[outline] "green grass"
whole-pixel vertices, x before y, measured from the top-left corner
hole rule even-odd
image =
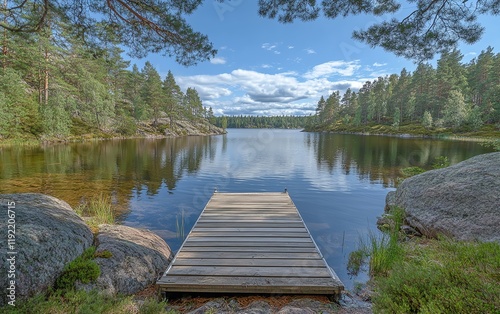
[[[374,311],[382,313],[500,313],[500,244],[493,243],[460,242],[447,239],[429,240],[425,245],[412,242],[402,245],[404,252],[404,257],[395,262],[387,276],[375,276],[373,280],[376,288],[376,293],[373,297]]]
[[[91,217],[85,221],[95,233],[98,229],[98,225],[103,224],[113,224],[115,221],[115,217],[113,208],[111,202],[108,198],[101,194],[92,198],[87,202],[75,208],[75,212],[79,215],[83,217]]]
[[[402,242],[403,234],[399,231],[404,221],[405,214],[403,209],[395,207],[388,212],[393,222],[389,231],[381,235],[370,233],[367,240],[361,241],[360,248],[349,256],[349,262],[359,262],[360,266],[350,266],[354,269],[361,268],[369,257],[369,271],[375,293],[372,297],[374,313],[500,313],[500,243],[494,242],[481,243],[477,242],[462,242],[446,238],[432,239],[418,238]]]
[[[47,296],[43,295],[38,295],[27,300],[19,301],[16,302],[16,307],[9,306],[2,308],[2,313],[11,314],[65,314],[69,313],[90,314],[100,313],[105,314],[137,313],[140,314],[161,314],[172,313],[165,310],[167,303],[164,301],[158,301],[154,299],[148,299],[141,303],[134,302],[133,296],[109,296],[101,294],[95,291],[88,292],[80,290],[81,291],[72,291],[65,293],[61,293],[61,291],[56,291],[51,293]]]
[[[369,274],[372,276],[384,276],[388,274],[395,262],[401,259],[404,253],[399,241],[402,236],[399,228],[403,225],[404,217],[404,212],[400,207],[395,207],[389,211],[388,216],[392,221],[389,230],[381,234],[373,232],[369,232],[367,239],[361,239],[358,250],[353,251],[349,256],[348,265],[348,271],[355,276],[363,267],[369,258]]]

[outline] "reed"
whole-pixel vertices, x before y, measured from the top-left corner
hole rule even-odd
[[[95,232],[97,231],[100,224],[115,224],[115,216],[113,208],[110,199],[102,194],[93,197],[88,201],[75,208],[75,212],[82,217],[86,217],[86,221],[90,228]]]
[[[185,212],[183,208],[180,213],[176,215],[176,230],[177,238],[184,240],[185,238]]]

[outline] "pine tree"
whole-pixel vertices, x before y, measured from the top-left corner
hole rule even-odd
[[[320,118],[323,123],[331,123],[336,121],[340,116],[340,93],[337,91],[331,93],[325,102],[325,106],[320,115]]]
[[[420,63],[417,68],[413,74],[411,84],[411,89],[414,94],[414,107],[413,114],[411,118],[412,121],[419,121],[423,115],[425,111],[433,112],[433,107],[435,79],[435,71],[430,64],[424,63]]]
[[[173,75],[170,70],[168,73],[163,83],[163,89],[165,97],[165,101],[164,110],[169,118],[170,125],[172,125],[174,121],[180,113],[180,109],[184,95],[180,88],[177,84]]]
[[[458,50],[454,50],[451,52],[445,52],[437,62],[436,79],[436,86],[433,107],[433,116],[438,119],[442,117],[442,111],[444,107],[451,95],[452,90],[458,90],[463,95],[467,95],[467,82],[465,74],[465,70],[461,63],[463,56]]]
[[[320,99],[317,104],[316,113],[316,117],[319,124],[323,123],[322,118],[323,113],[325,109],[326,103],[326,102],[323,96],[321,96]]]
[[[202,118],[203,108],[202,102],[195,88],[188,88],[186,92],[185,99],[187,114],[188,118],[194,119],[198,118]]]
[[[144,100],[146,105],[150,110],[153,121],[153,125],[156,126],[158,125],[158,121],[161,116],[161,110],[164,103],[164,93],[162,89],[162,83],[161,78],[156,69],[152,65],[148,60],[144,66],[142,70],[142,74],[144,78],[144,83],[142,91],[142,96]]]
[[[413,114],[408,112],[410,97],[412,92],[410,87],[411,79],[411,74],[407,72],[407,71],[404,67],[399,75],[398,79],[394,86],[392,93],[389,100],[390,106],[391,108],[398,109],[400,114],[399,121],[401,123],[405,123],[405,118],[413,116],[411,115]]]
[[[470,109],[464,98],[462,94],[459,90],[455,89],[450,92],[450,93],[446,103],[444,107],[443,118],[445,125],[451,126],[451,127],[456,129],[460,127],[466,120],[469,114]]]
[[[142,92],[144,88],[144,77],[142,72],[138,69],[137,65],[133,64],[132,71],[127,73],[126,84],[125,83],[126,88],[124,90],[125,99],[130,103],[132,116],[138,121],[141,121],[145,119],[150,118],[148,112],[143,96]]]

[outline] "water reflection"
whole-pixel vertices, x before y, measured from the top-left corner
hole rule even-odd
[[[476,143],[422,139],[405,139],[393,137],[304,133],[294,130],[239,130],[231,129],[227,135],[211,137],[187,137],[172,139],[144,139],[116,140],[35,147],[0,147],[0,193],[40,192],[56,196],[75,206],[85,199],[100,193],[111,195],[119,210],[119,222],[131,226],[143,227],[154,231],[167,241],[173,250],[177,251],[216,187],[221,191],[236,192],[261,191],[281,191],[286,187],[329,264],[337,273],[349,289],[353,284],[346,271],[347,255],[357,247],[360,237],[375,229],[376,217],[382,213],[386,193],[394,187],[402,167],[413,166],[430,167],[436,157],[446,155],[452,164],[490,150]]]
[[[341,169],[344,175],[349,175],[353,170],[357,173],[360,179],[366,179],[373,183],[381,183],[386,187],[394,187],[395,181],[400,175],[400,169],[409,166],[418,166],[429,169],[438,156],[447,156],[452,165],[481,153],[491,151],[473,142],[464,142],[422,139],[413,139],[383,136],[370,136],[312,133],[308,133],[305,140],[306,146],[314,150],[318,167],[332,174],[336,170]]]
[[[194,174],[198,171],[204,159],[213,160],[215,156],[215,143],[220,139],[217,137],[184,137],[171,139],[145,139],[119,140],[51,145],[36,147],[0,147],[0,193],[37,192],[49,194],[66,200],[70,205],[75,206],[83,200],[98,193],[113,195],[116,203],[126,209],[131,193],[136,190],[138,194],[156,195],[163,187],[169,191],[175,190],[178,183],[185,175]]]

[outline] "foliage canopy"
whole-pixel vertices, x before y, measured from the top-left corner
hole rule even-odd
[[[320,2],[313,0],[259,0],[259,14],[266,17],[275,18],[284,23],[290,23],[297,19],[305,21],[316,19],[322,10],[326,17],[330,18],[345,17],[350,15],[369,14],[376,16],[381,21],[370,26],[364,30],[354,31],[353,37],[373,47],[379,46],[400,56],[419,61],[430,59],[437,53],[448,51],[456,47],[459,40],[470,44],[478,41],[485,30],[477,21],[478,16],[484,14],[498,15],[500,11],[500,1],[496,0],[459,1],[443,0],[411,0],[399,2],[395,0],[324,0]],[[412,8],[412,12],[405,16],[400,14],[403,4]],[[392,17],[384,21],[382,16],[389,13]]]
[[[131,55],[141,57],[151,52],[174,56],[177,62],[187,66],[213,57],[216,52],[207,36],[193,30],[184,18],[202,4],[203,0],[45,0],[17,0],[6,2],[6,6],[2,9],[3,17],[0,26],[12,32],[37,32],[43,29],[52,18],[57,17],[70,26],[69,33],[89,44],[98,45],[110,40],[129,46]],[[259,15],[287,24],[298,20],[307,21],[317,19],[322,11],[327,18],[363,14],[376,16],[378,22],[363,30],[355,31],[353,37],[373,47],[379,46],[398,55],[418,61],[430,59],[437,53],[451,50],[461,41],[468,43],[477,42],[484,32],[484,27],[477,22],[477,16],[485,14],[499,15],[500,11],[500,1],[496,0],[457,1],[445,0],[409,0],[405,2],[394,0],[325,0],[321,1],[309,0],[259,0]],[[407,16],[401,14],[402,4],[413,9]],[[216,0],[220,2],[229,2],[233,0]]]
[[[130,48],[130,52],[133,56],[144,57],[148,52],[161,53],[171,56],[175,56],[177,62],[184,65],[192,65],[199,61],[211,58],[216,52],[207,36],[193,30],[185,20],[184,15],[192,13],[203,0],[110,0],[106,1],[96,0],[23,0],[21,1],[9,1],[3,11],[4,19],[0,24],[3,28],[13,32],[38,32],[45,28],[53,18],[57,18],[63,21],[70,27],[66,30],[76,38],[82,40],[88,44],[98,46],[104,42],[111,41],[122,43]]]

